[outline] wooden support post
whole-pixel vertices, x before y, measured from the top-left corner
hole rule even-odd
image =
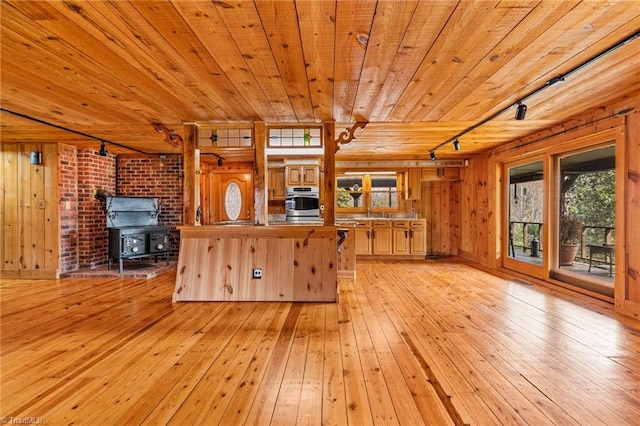
[[[199,157],[197,147],[197,137],[198,133],[197,125],[193,124],[189,124],[184,127],[186,136],[184,141],[183,150],[183,215],[183,223],[187,225],[196,225],[196,213],[199,203],[199,179],[197,173],[199,166]]]
[[[324,208],[324,225],[335,225],[335,158],[336,148],[335,125],[335,121],[326,121],[323,126],[324,138],[324,173],[323,186]]]
[[[266,147],[267,133],[266,124],[263,122],[255,122],[253,134],[255,149],[255,180],[254,185],[255,191],[254,195],[255,223],[260,224],[267,224],[268,212],[268,176]]]

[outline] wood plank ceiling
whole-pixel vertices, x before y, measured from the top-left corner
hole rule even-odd
[[[29,120],[6,111],[17,113],[150,153],[180,152],[151,126],[159,122],[182,135],[184,123],[248,123],[258,120],[271,124],[337,122],[339,131],[358,120],[370,122],[355,141],[339,150],[338,160],[428,158],[431,149],[504,108],[509,110],[461,138],[462,150],[455,152],[448,143],[437,154],[452,158],[478,152],[562,122],[586,110],[621,101],[640,92],[640,39],[634,39],[526,100],[528,110],[525,121],[514,120],[516,101],[640,31],[640,8],[637,1],[374,1],[370,0],[148,1],[5,1],[1,4],[1,89],[3,141],[61,141],[97,149],[100,142]],[[109,146],[111,152],[129,152],[117,146]]]

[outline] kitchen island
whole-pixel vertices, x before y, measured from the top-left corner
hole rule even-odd
[[[173,301],[288,301],[335,302],[337,297],[337,285],[338,263],[337,242],[338,226],[225,224],[206,226],[179,226],[181,238]]]

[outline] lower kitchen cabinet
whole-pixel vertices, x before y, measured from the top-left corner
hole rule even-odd
[[[360,222],[356,224],[355,233],[355,255],[371,255],[372,253],[371,222]]]
[[[374,221],[372,224],[372,237],[373,241],[372,254],[377,255],[387,255],[393,253],[392,236],[392,228],[389,221]]]
[[[365,221],[359,222],[355,230],[356,250],[356,255],[384,255],[413,256],[426,254],[426,220],[422,219],[415,220],[383,220]]]
[[[410,221],[410,231],[409,235],[410,239],[410,254],[426,255],[426,220],[418,220],[414,221]]]

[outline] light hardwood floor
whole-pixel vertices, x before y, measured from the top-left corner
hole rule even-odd
[[[33,417],[47,424],[173,424],[177,425],[298,424],[357,425],[384,424],[418,425],[423,424],[548,424],[637,425],[640,418],[640,322],[616,315],[607,303],[578,296],[573,297],[525,283],[498,278],[456,261],[388,261],[358,260],[357,281],[340,281],[340,303],[171,303],[175,271],[152,279],[67,279],[55,281],[2,280],[1,305],[1,417]]]

